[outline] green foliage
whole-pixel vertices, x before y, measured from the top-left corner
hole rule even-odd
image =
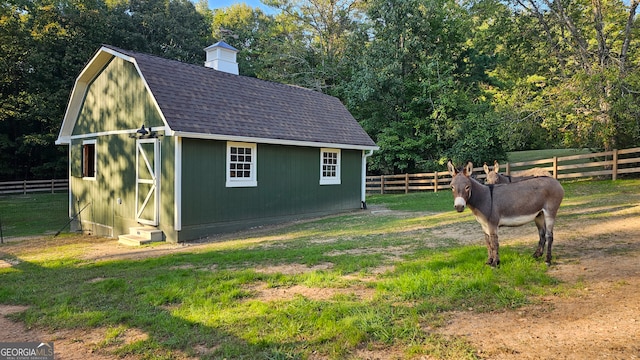
[[[351,81],[343,85],[341,91],[350,109],[382,149],[372,156],[371,168],[380,173],[415,172],[434,170],[440,167],[443,159],[451,155],[468,158],[474,154],[492,152],[491,148],[502,152],[493,145],[490,134],[479,129],[488,126],[482,123],[490,110],[479,96],[478,80],[483,77],[481,71],[476,71],[473,53],[467,48],[466,37],[470,25],[464,9],[451,0],[425,2],[415,1],[371,1],[367,8],[367,15],[371,22],[372,39],[363,52],[358,62],[354,62]],[[473,136],[481,136],[476,142]]]
[[[500,140],[500,123],[497,119],[491,118],[496,115],[490,113],[482,114],[471,114],[460,123],[460,127],[458,131],[458,139],[447,153],[449,158],[456,164],[463,164],[470,160],[475,164],[481,164],[488,159],[502,159],[506,157],[506,153],[503,144]]]
[[[638,114],[637,101],[638,40],[636,32],[631,31],[637,19],[637,5],[628,7],[620,1],[600,2],[571,1],[550,3],[538,0],[529,2],[531,6],[514,8],[512,14],[508,3],[489,1],[478,1],[473,8],[480,26],[475,28],[474,44],[488,51],[493,50],[497,60],[491,73],[493,86],[489,90],[493,96],[496,109],[505,122],[505,133],[501,136],[508,150],[559,147],[586,147],[610,149],[636,146],[640,140],[640,124],[629,120]]]
[[[3,2],[0,9],[0,84],[0,180],[11,180],[63,178],[67,176],[67,150],[54,145],[74,81],[88,60],[101,44],[105,43],[133,50],[143,51],[187,62],[204,63],[203,48],[211,43],[209,26],[195,9],[192,3],[186,0],[164,0],[124,3],[120,2],[106,3],[102,1],[29,0],[18,2]]]
[[[296,1],[292,0],[265,0],[264,3],[281,11],[273,19],[275,23],[270,33],[273,38],[268,41],[268,45],[259,60],[263,65],[263,71],[257,74],[261,78],[298,85],[326,93],[335,94],[335,87],[343,83],[346,79],[349,63],[348,52],[353,51],[349,46],[363,47],[364,43],[355,44],[351,39],[362,34],[361,20],[363,3],[358,0],[333,1],[317,0]]]
[[[193,3],[187,0],[130,0],[128,11],[135,41],[128,48],[188,63],[203,64],[205,59],[204,48],[211,44],[211,25],[205,22],[205,17],[197,11]]]
[[[235,4],[227,8],[218,9],[213,12],[211,16],[213,39],[220,41],[224,41],[239,50],[237,57],[240,74],[255,77],[262,73],[268,69],[263,57],[267,56],[269,49],[279,35],[273,18],[267,16],[259,9],[253,9],[245,4]]]

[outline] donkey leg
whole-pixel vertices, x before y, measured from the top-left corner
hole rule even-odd
[[[493,235],[488,235],[488,240],[489,258],[487,262],[487,264],[493,267],[494,267],[498,266],[500,262],[499,255],[499,250],[498,235],[496,234],[491,234]]]
[[[487,249],[488,255],[488,259],[486,263],[487,265],[491,265],[493,263],[492,250],[490,238],[490,235],[486,233],[485,234],[485,241]]]
[[[539,241],[538,246],[536,250],[533,255],[536,259],[537,258],[543,255],[546,240],[545,219],[542,211],[534,220],[538,230],[539,236]]]
[[[494,265],[491,266],[497,266],[500,264],[499,251],[499,246],[498,235],[496,234],[495,233],[492,237],[492,248],[494,252],[494,258],[493,256],[494,261]]]
[[[548,212],[545,217],[545,232],[547,244],[547,250],[546,263],[549,267],[551,265],[552,255],[552,246],[554,238],[553,233],[554,226],[555,222],[555,212]]]
[[[552,253],[553,233],[552,231],[547,231],[547,250],[546,263],[549,267],[551,265]]]

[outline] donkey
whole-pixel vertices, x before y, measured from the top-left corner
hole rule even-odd
[[[544,176],[551,177],[552,175],[547,171],[543,169],[539,168],[534,168],[526,170],[519,172],[516,176],[504,175],[499,173],[499,163],[494,159],[494,165],[491,171],[485,162],[483,168],[486,174],[485,184],[495,184],[516,182],[532,178],[533,177]]]
[[[456,169],[450,160],[447,165],[452,178],[451,184],[454,200],[454,208],[461,213],[467,205],[483,229],[488,252],[487,264],[493,267],[499,265],[499,245],[497,231],[500,226],[519,226],[534,221],[537,227],[539,235],[538,247],[533,255],[536,259],[544,254],[545,241],[547,245],[546,263],[550,266],[552,257],[553,229],[556,216],[564,195],[564,190],[559,182],[552,177],[535,177],[511,184],[483,185],[471,177],[473,170],[473,165],[470,161],[463,169]]]

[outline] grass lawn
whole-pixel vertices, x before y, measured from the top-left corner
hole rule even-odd
[[[68,210],[69,198],[67,193],[41,194],[13,195],[6,195],[0,196],[0,225],[2,225],[2,233],[3,237],[17,237],[50,234],[54,234],[65,226],[69,220]]]
[[[533,150],[523,151],[509,152],[507,157],[508,157],[509,162],[521,162],[552,158],[555,156],[559,157],[576,155],[587,154],[593,152],[587,149],[547,149],[545,150]]]
[[[0,260],[13,265],[0,268],[0,303],[27,305],[30,309],[14,317],[28,325],[53,329],[108,329],[106,337],[96,350],[115,345],[115,354],[123,357],[130,355],[147,359],[166,359],[192,356],[208,359],[353,359],[359,351],[373,349],[403,358],[476,359],[476,352],[462,340],[439,336],[430,330],[443,325],[445,313],[452,310],[486,312],[517,308],[530,303],[542,295],[571,291],[548,274],[544,262],[531,258],[533,244],[501,246],[501,267],[493,269],[485,265],[486,249],[482,244],[468,244],[442,234],[446,229],[463,227],[480,231],[471,213],[454,213],[450,191],[402,195],[378,195],[369,197],[368,204],[403,211],[399,214],[357,212],[226,236],[224,241],[212,242],[166,256],[131,259],[92,259],[83,254],[96,242],[95,238],[72,235],[25,240],[24,246],[9,244],[0,245]],[[603,206],[630,206],[637,203],[640,180],[565,182],[565,209],[595,209],[579,213],[589,216],[607,216],[598,212]],[[125,343],[121,338],[130,328],[149,335],[135,342]],[[561,215],[561,221],[580,221],[577,215]],[[284,296],[293,289],[305,289],[309,292]],[[150,252],[162,245],[147,246]],[[43,211],[37,206],[30,211]],[[265,293],[280,294],[269,297]]]

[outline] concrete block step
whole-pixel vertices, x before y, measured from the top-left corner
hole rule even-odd
[[[124,234],[126,235],[122,235],[118,236],[118,242],[121,244],[131,246],[139,246],[154,242],[154,241],[141,236],[130,234]]]
[[[125,234],[118,236],[118,243],[131,246],[139,246],[153,242],[159,242],[164,241],[164,235],[162,231],[155,228],[145,227],[130,227],[130,234]]]
[[[146,239],[153,241],[163,241],[164,239],[163,232],[155,228],[145,227],[133,227],[129,229],[131,235],[141,236]]]

